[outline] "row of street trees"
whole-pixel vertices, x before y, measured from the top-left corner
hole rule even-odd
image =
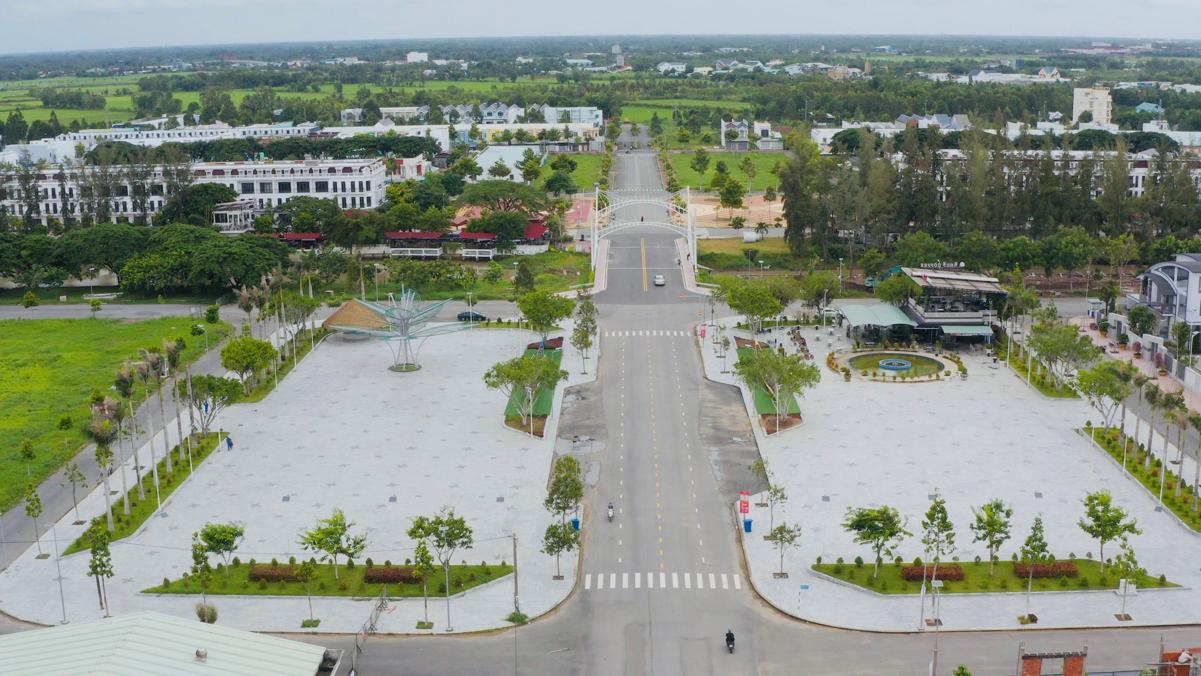
[[[1121,554],[1111,562],[1123,578],[1131,578],[1145,573],[1138,565],[1128,540],[1129,536],[1141,533],[1136,521],[1121,507],[1114,504],[1108,491],[1099,491],[1087,495],[1083,502],[1086,515],[1077,522],[1080,529],[1099,543],[1099,559],[1102,575],[1110,561],[1105,558],[1104,546],[1118,540],[1121,544]],[[886,557],[893,557],[903,540],[913,534],[907,529],[907,521],[896,509],[886,505],[875,507],[849,508],[842,527],[852,535],[856,543],[868,546],[874,554],[873,577],[877,577],[881,561]],[[927,566],[931,564],[929,580],[938,579],[938,565],[956,551],[956,532],[947,510],[945,499],[936,494],[921,522],[921,542]],[[982,544],[987,550],[990,563],[989,576],[993,574],[1000,548],[1010,539],[1013,509],[999,499],[994,499],[972,509],[973,519],[970,528],[973,534],[973,542]],[[1051,562],[1055,560],[1046,544],[1041,517],[1035,517],[1030,533],[1016,558],[1030,567],[1027,594],[1027,607],[1033,579],[1034,564]]]

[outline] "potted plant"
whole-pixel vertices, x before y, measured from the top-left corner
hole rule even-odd
[[[1101,318],[1096,324],[1098,330],[1101,336],[1103,337],[1107,336],[1108,332],[1109,324],[1107,320]]]
[[[1128,333],[1123,332],[1118,335],[1117,340],[1118,345],[1124,350],[1128,344],[1130,339]]]
[[[1135,341],[1133,344],[1133,352],[1135,358],[1142,358],[1142,345],[1140,341]]]
[[[844,380],[849,382],[851,379],[851,372],[849,368],[844,365],[841,370]]]

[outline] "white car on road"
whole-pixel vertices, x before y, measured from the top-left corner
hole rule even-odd
[[[665,286],[665,279],[663,275],[655,275],[652,283],[656,286]]]

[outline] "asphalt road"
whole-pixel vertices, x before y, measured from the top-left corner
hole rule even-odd
[[[936,639],[933,634],[874,634],[821,627],[791,619],[771,609],[750,591],[737,542],[737,524],[730,507],[739,489],[761,490],[761,483],[745,469],[757,453],[749,437],[749,424],[736,391],[703,380],[694,341],[688,334],[704,313],[704,300],[684,293],[670,233],[645,226],[611,236],[609,289],[598,296],[602,350],[598,382],[572,389],[558,435],[596,437],[595,449],[585,454],[590,486],[585,502],[583,561],[578,589],[558,610],[524,627],[475,636],[371,637],[357,673],[423,675],[494,674],[816,674],[926,674]],[[1014,674],[1019,644],[1030,650],[1073,650],[1088,645],[1090,671],[1135,667],[1154,659],[1161,639],[1168,648],[1201,644],[1201,632],[1194,628],[1081,631],[949,633],[938,636],[940,675],[965,662],[975,674]],[[653,153],[635,152],[617,155],[615,188],[658,189],[659,181]],[[350,648],[350,637],[295,636],[331,648]],[[623,222],[654,215],[655,207],[631,206],[617,212]],[[727,627],[739,637],[735,655],[726,654],[722,638]],[[606,522],[603,508],[611,499],[619,509],[613,523]],[[613,336],[627,331],[659,331],[659,335]],[[666,285],[654,287],[653,275],[664,274]]]
[[[565,411],[559,435],[596,436],[600,450],[588,455],[586,467],[598,469],[586,500],[581,584],[560,609],[524,627],[481,636],[373,637],[360,661],[360,673],[441,675],[486,673],[543,674],[926,674],[935,643],[934,634],[875,634],[820,627],[785,617],[757,598],[749,588],[737,544],[737,524],[730,508],[740,488],[759,491],[761,484],[745,468],[756,455],[738,394],[703,379],[693,339],[666,332],[690,332],[702,315],[705,302],[684,292],[670,233],[648,227],[627,230],[611,237],[608,290],[597,296],[603,345],[598,383],[570,395],[572,410]],[[948,674],[960,663],[969,664],[974,674],[1014,674],[1019,644],[1030,650],[1072,650],[1088,645],[1090,671],[1136,666],[1154,659],[1162,635],[1167,647],[1201,644],[1201,630],[1183,629],[1147,630],[951,633],[939,636],[939,673]],[[654,189],[659,182],[653,154],[634,152],[616,156],[616,188]],[[654,207],[621,208],[619,220],[651,219]],[[737,635],[737,652],[727,655],[722,637],[728,627]],[[618,509],[613,523],[606,523],[603,509],[611,499]],[[331,647],[347,647],[350,640],[318,638],[313,641]],[[661,331],[659,336],[611,336],[624,331]],[[666,286],[654,287],[653,274],[664,274]],[[683,574],[691,574],[691,589],[684,589]],[[733,589],[734,574],[740,575],[742,589]],[[677,588],[672,588],[672,573],[679,573]],[[730,587],[721,589],[722,574]]]

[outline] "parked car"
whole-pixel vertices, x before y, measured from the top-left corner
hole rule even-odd
[[[665,286],[665,279],[663,275],[655,275],[652,283],[656,286]]]
[[[465,322],[484,322],[489,321],[487,317],[475,311],[465,311],[458,314],[457,317],[458,321]]]

